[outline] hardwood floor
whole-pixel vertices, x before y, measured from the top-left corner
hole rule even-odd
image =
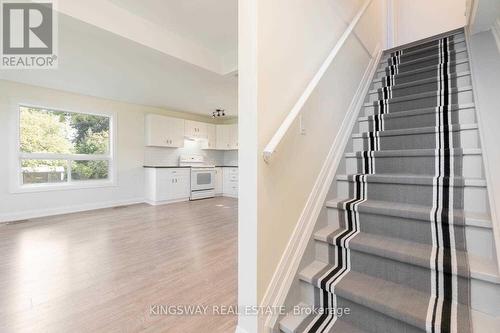
[[[189,316],[155,315],[154,305],[231,305],[236,305],[237,285],[237,201],[226,197],[154,207],[145,204],[37,219],[15,224],[0,225],[0,332],[221,332],[235,332],[236,316]]]

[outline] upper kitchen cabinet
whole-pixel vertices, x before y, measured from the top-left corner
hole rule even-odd
[[[146,146],[169,147],[179,148],[184,146],[184,129],[185,125],[183,119],[174,118],[151,114],[147,114],[145,121],[145,134]]]
[[[216,127],[217,145],[217,149],[224,150],[237,150],[239,145],[238,142],[238,124],[232,124],[230,125],[217,125]]]
[[[207,126],[208,124],[200,122],[186,120],[185,123],[185,136],[192,139],[207,139],[208,136],[207,131]]]
[[[217,140],[216,125],[210,124],[206,124],[207,135],[207,139],[203,141],[202,146],[203,149],[209,149],[213,150],[217,149],[217,145],[216,144]]]

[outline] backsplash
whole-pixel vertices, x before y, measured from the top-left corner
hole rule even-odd
[[[144,161],[144,165],[169,166],[178,165],[180,155],[201,155],[205,157],[205,161],[207,164],[220,165],[238,165],[238,151],[232,151],[202,150],[199,141],[185,140],[184,144],[184,148],[172,148],[150,147],[145,147]]]

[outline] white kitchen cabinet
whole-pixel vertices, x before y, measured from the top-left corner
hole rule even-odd
[[[223,168],[218,167],[218,168],[215,169],[215,194],[220,196],[221,195],[223,194]]]
[[[210,124],[206,124],[207,139],[202,141],[202,149],[206,149],[213,150],[217,149],[217,144],[216,146],[217,140],[216,125]]]
[[[207,131],[207,126],[208,124],[200,122],[186,120],[185,123],[185,136],[194,139],[206,139],[208,138]]]
[[[222,150],[238,150],[238,124],[233,124],[231,125],[216,125],[217,145],[217,149]]]
[[[179,148],[184,146],[184,120],[182,119],[174,118],[151,114],[147,114],[145,120],[145,146],[170,147]]]
[[[227,168],[223,168],[223,195],[226,196],[236,198],[238,197],[238,191],[239,185],[238,187],[239,179],[239,173],[238,168],[230,167],[225,167]]]
[[[180,201],[185,201],[189,200],[190,194],[190,168],[146,168],[146,195],[148,203],[155,205]]]
[[[238,125],[239,124],[231,124],[233,125],[229,125],[229,139],[230,149],[235,150],[239,149]]]

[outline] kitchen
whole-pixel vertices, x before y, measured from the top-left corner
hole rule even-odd
[[[182,119],[153,114],[146,114],[145,119],[145,192],[146,202],[152,205],[158,205],[184,201],[205,199],[220,196],[238,198],[238,126],[233,118],[223,121],[228,123],[209,123]],[[214,119],[219,120],[225,112],[214,112]]]

